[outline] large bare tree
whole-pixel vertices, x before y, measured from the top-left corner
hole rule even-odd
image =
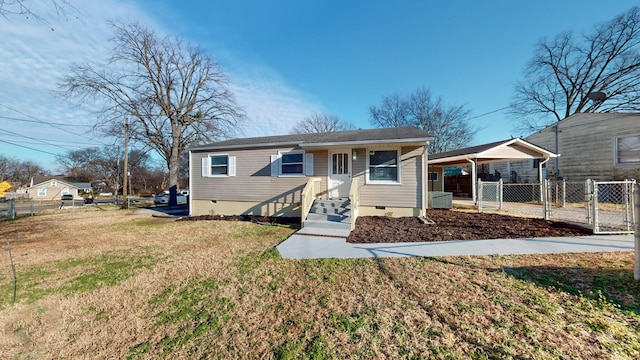
[[[436,138],[429,148],[429,154],[440,153],[457,149],[467,146],[473,140],[476,129],[470,122],[470,111],[461,105],[445,105],[440,97],[433,99],[430,90],[423,87],[406,96],[402,96],[396,93],[382,98],[380,106],[370,106],[370,120],[373,126],[383,127],[415,126],[427,132]]]
[[[212,141],[232,135],[243,115],[229,89],[229,81],[222,67],[200,48],[174,37],[160,37],[151,30],[137,23],[112,23],[115,32],[113,53],[104,66],[81,64],[74,65],[69,73],[60,83],[61,92],[67,97],[80,102],[99,101],[102,105],[97,126],[113,135],[123,135],[125,117],[129,119],[129,133],[132,139],[139,141],[155,151],[165,160],[169,173],[169,184],[171,192],[170,205],[176,205],[176,193],[179,182],[179,155],[189,145],[204,141]]]
[[[295,123],[291,133],[295,134],[306,133],[319,133],[350,130],[355,129],[355,126],[351,123],[343,121],[335,115],[316,113],[306,117],[303,119]]]
[[[580,112],[600,112],[631,111],[640,109],[640,7],[634,7],[626,12],[608,21],[595,25],[591,32],[578,36],[569,31],[561,33],[551,39],[541,38],[534,51],[534,55],[524,70],[524,79],[517,84],[515,100],[511,106],[512,113],[519,115],[522,122],[520,129],[531,132]]]

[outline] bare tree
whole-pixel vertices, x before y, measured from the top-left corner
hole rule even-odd
[[[445,105],[440,97],[434,99],[428,89],[420,88],[406,97],[395,94],[383,98],[380,106],[370,106],[371,123],[375,126],[384,127],[415,126],[427,132],[436,138],[429,148],[429,153],[434,154],[462,148],[472,142],[476,129],[470,122],[470,112],[461,105]]]
[[[6,19],[10,16],[22,16],[27,18],[31,18],[46,25],[50,25],[48,21],[45,18],[43,14],[33,9],[33,2],[24,0],[0,0],[0,16]],[[52,9],[58,18],[67,19],[70,17],[78,17],[80,13],[79,9],[74,6],[70,1],[64,0],[50,0]],[[51,30],[55,30],[52,27]]]
[[[60,84],[61,94],[81,102],[97,99],[104,104],[97,123],[98,127],[113,135],[123,134],[125,116],[130,118],[130,136],[157,152],[167,164],[171,194],[170,205],[176,205],[176,193],[179,180],[179,156],[187,145],[204,141],[212,141],[232,135],[243,115],[228,87],[228,78],[220,65],[216,63],[199,47],[184,43],[180,39],[172,37],[160,38],[151,30],[136,23],[120,24],[112,23],[115,33],[113,54],[104,66],[74,65],[69,75],[65,77]]]
[[[317,113],[306,117],[302,120],[296,122],[291,132],[292,134],[309,133],[319,133],[350,130],[356,129],[352,123],[345,122],[334,115]]]
[[[551,39],[541,39],[534,50],[534,55],[524,72],[525,79],[517,84],[515,100],[511,106],[511,112],[522,117],[521,130],[534,131],[579,112],[600,112],[631,111],[640,109],[640,7],[633,7],[625,13],[617,16],[609,21],[596,25],[591,32],[577,37],[571,32],[563,32]]]
[[[48,173],[43,167],[31,161],[23,161],[13,158],[9,158],[0,154],[0,182],[5,180],[11,183],[16,188],[28,185],[30,182],[32,177],[35,176],[47,175]]]

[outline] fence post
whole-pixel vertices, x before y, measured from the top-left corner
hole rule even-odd
[[[562,181],[562,208],[566,208],[566,179],[563,178]]]
[[[11,219],[15,219],[16,217],[15,199],[9,199],[8,214],[9,218]]]
[[[588,224],[592,225],[592,221],[593,221],[591,214],[592,200],[591,181],[592,180],[589,179],[585,180],[585,189],[584,193],[585,207],[587,222]]]
[[[482,208],[483,192],[483,183],[481,179],[478,179],[477,184],[477,202],[478,212],[482,212]]]
[[[634,179],[630,180],[629,191],[630,191],[629,195],[630,207],[630,217],[632,225],[630,226],[635,227],[638,221],[636,218],[637,210],[636,212],[637,201],[635,201],[635,196],[633,195],[637,192],[636,189],[636,181],[637,180]]]
[[[640,221],[636,221],[635,228],[635,233],[634,238],[635,236],[634,247],[634,257],[635,255],[634,264],[634,280],[640,280]],[[640,192],[638,188],[639,184],[635,184],[635,197],[634,195],[635,203],[634,205],[635,209],[635,213],[640,213]]]
[[[502,210],[503,204],[503,179],[499,179],[498,184],[498,191],[497,195],[498,199],[498,209],[501,210]]]
[[[549,181],[546,179],[541,182],[541,194],[543,205],[544,214],[544,218],[545,220],[549,220],[550,215],[549,200],[550,196],[549,195],[550,188],[549,187]]]
[[[592,181],[592,190],[593,218],[593,230],[594,234],[598,234],[599,232],[598,217],[598,185],[596,181]]]

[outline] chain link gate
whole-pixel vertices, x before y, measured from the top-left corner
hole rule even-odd
[[[611,234],[632,233],[635,229],[634,196],[636,180],[625,180],[623,181],[592,181],[591,186],[587,190],[587,215],[593,227],[594,234]]]

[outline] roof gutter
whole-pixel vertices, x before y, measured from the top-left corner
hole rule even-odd
[[[430,138],[420,138],[398,139],[391,139],[369,140],[364,140],[337,142],[311,143],[306,143],[302,142],[298,145],[302,148],[322,147],[337,146],[371,145],[374,144],[393,144],[414,143],[418,143],[422,144],[427,143],[433,140],[431,136]]]

